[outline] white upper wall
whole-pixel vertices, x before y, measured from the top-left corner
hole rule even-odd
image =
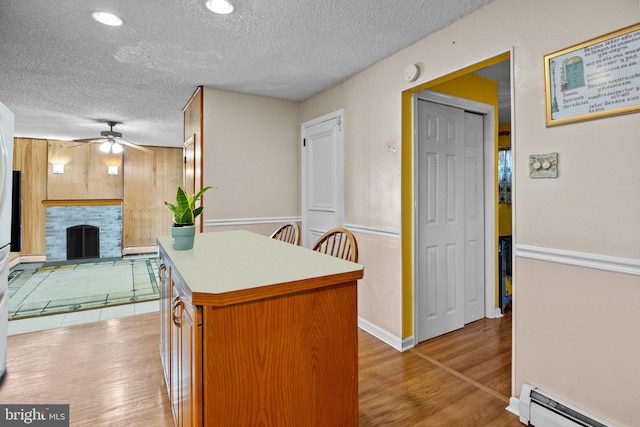
[[[522,383],[527,381],[593,414],[621,426],[637,425],[637,361],[640,350],[638,317],[640,278],[636,275],[599,272],[577,265],[562,268],[560,264],[527,260],[517,255],[518,244],[640,260],[640,167],[636,166],[640,155],[640,113],[546,128],[543,56],[639,22],[640,8],[637,0],[498,0],[333,88],[302,103],[300,111],[301,123],[340,108],[345,108],[346,192],[346,223],[395,231],[402,227],[401,192],[401,92],[508,51],[512,51],[514,97],[512,131],[515,154],[515,213],[516,251],[514,287],[514,395],[519,394]],[[398,271],[395,282],[392,275],[374,286],[362,282],[359,298],[368,304],[360,309],[368,321],[396,334],[409,321],[410,288],[404,287],[392,253],[376,260],[377,268]],[[559,152],[559,175],[557,179],[531,179],[528,175],[528,155]],[[418,64],[423,72],[416,82],[406,83],[401,77],[407,64]],[[401,300],[403,307],[378,308]],[[614,309],[616,317],[605,313]]]
[[[518,204],[517,230],[519,243],[640,259],[640,233],[629,230],[629,226],[640,219],[640,197],[633,197],[639,178],[635,162],[640,156],[640,121],[637,114],[545,128],[544,79],[543,56],[632,24],[639,20],[638,2],[634,0],[598,1],[568,0],[554,1],[497,0],[465,18],[362,72],[342,84],[302,103],[301,122],[340,108],[345,107],[346,185],[346,222],[385,229],[399,230],[401,222],[400,192],[401,188],[400,163],[401,91],[513,49],[515,99],[513,103],[516,118],[513,125],[515,139]],[[528,154],[559,152],[559,179],[531,180],[528,176]],[[422,71],[417,82],[406,83],[401,76],[407,64],[419,64]]]
[[[243,94],[205,87],[203,92],[204,100],[203,112],[204,122],[203,136],[204,184],[218,188],[205,194],[204,220],[286,217],[299,216],[301,211],[300,190],[300,157],[298,103],[259,96]]]

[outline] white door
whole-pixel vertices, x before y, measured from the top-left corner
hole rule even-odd
[[[343,225],[344,195],[344,163],[343,112],[341,110],[302,124],[303,147],[302,154],[302,246],[310,248],[329,229]]]
[[[475,306],[480,306],[481,318],[484,314],[484,246],[482,238],[484,227],[482,140],[483,142],[482,117],[456,108],[419,100],[417,113],[418,127],[418,140],[417,160],[418,178],[416,186],[418,203],[416,252],[417,278],[417,334],[418,342],[461,328],[478,314]]]
[[[483,115],[465,112],[465,234],[465,324],[481,319],[485,316],[485,262],[484,221],[484,136]]]

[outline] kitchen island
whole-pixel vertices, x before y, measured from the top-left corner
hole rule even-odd
[[[193,250],[177,251],[172,250],[170,235],[157,238],[160,258],[161,354],[174,417],[177,426],[358,426],[357,280],[363,277],[363,266],[245,231],[198,233]]]

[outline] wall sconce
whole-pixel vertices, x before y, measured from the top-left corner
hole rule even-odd
[[[52,167],[53,174],[64,174],[64,164],[53,164]]]
[[[115,166],[108,166],[108,174],[111,175],[118,175],[118,167],[117,165]]]

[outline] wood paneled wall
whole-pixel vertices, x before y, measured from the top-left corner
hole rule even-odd
[[[42,204],[42,200],[123,199],[123,246],[155,245],[155,236],[169,233],[171,218],[169,211],[164,206],[164,201],[174,201],[177,185],[182,185],[182,148],[148,147],[155,152],[151,154],[127,147],[121,155],[106,154],[98,151],[98,144],[79,144],[70,142],[36,139],[14,138],[14,170],[22,171],[22,255],[41,255],[46,253],[46,209]],[[52,173],[52,163],[65,163],[65,174]],[[117,176],[107,175],[107,165],[116,165],[120,168]]]
[[[13,169],[21,172],[22,238],[22,246],[20,254],[39,255],[46,253],[46,209],[41,202],[47,198],[47,141],[39,139],[30,139],[16,138],[14,144]]]
[[[165,201],[175,203],[177,187],[182,184],[182,148],[147,147],[155,152],[151,154],[129,148],[125,148],[124,163],[123,238],[123,246],[155,245],[156,235],[169,234],[169,228],[172,223],[172,217],[170,212],[164,205]]]
[[[48,164],[47,197],[50,200],[68,199],[72,200],[93,199],[123,199],[123,194],[122,154],[103,153],[99,149],[100,144],[81,143],[66,141],[59,141],[49,140],[48,145]],[[53,174],[51,166],[56,163],[64,164],[64,174]],[[108,175],[107,170],[108,166],[118,166],[119,171],[118,175]]]

